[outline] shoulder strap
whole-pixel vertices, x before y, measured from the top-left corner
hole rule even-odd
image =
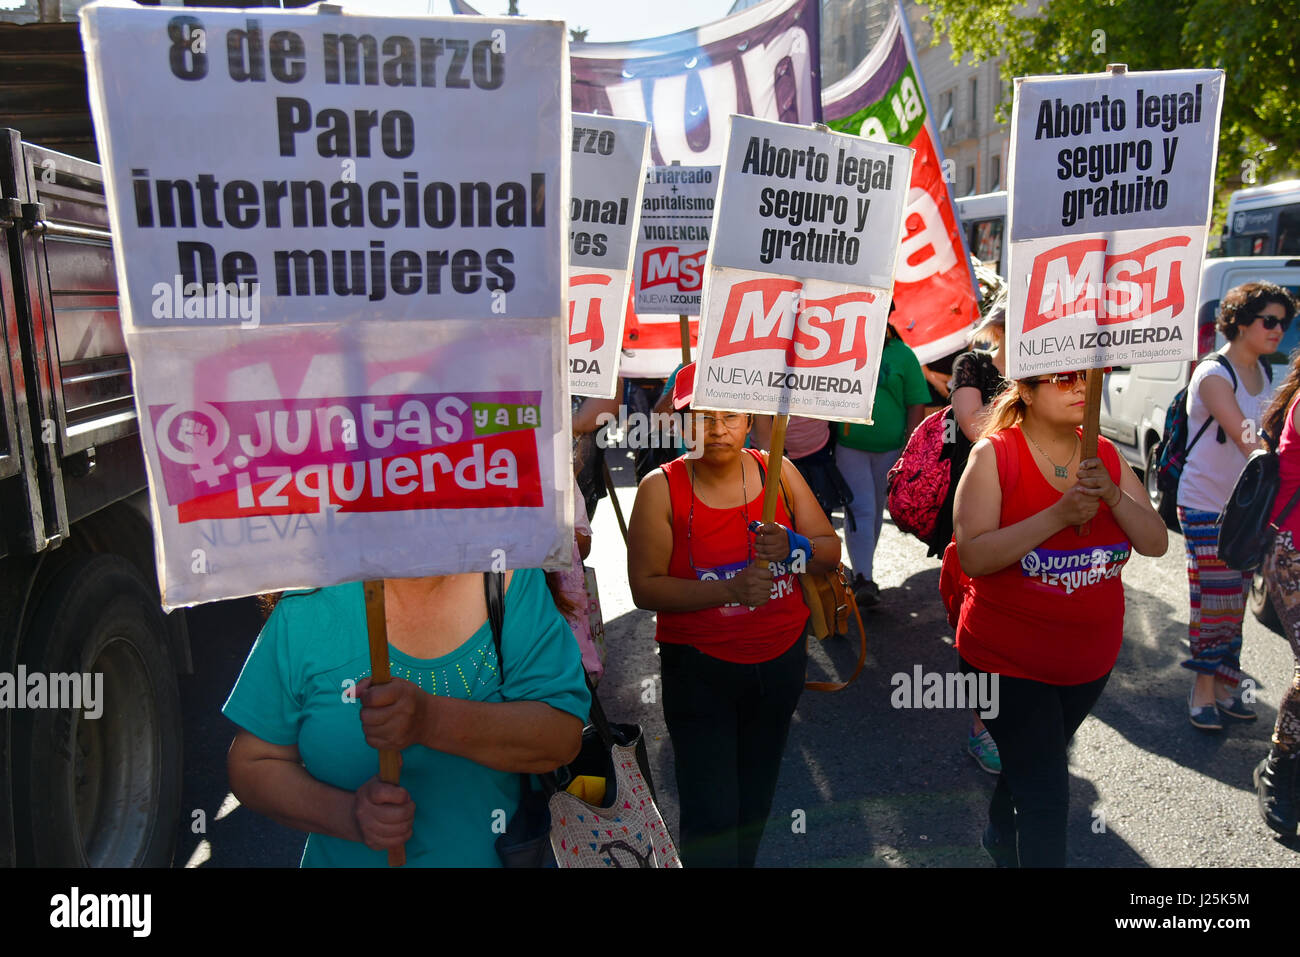
[[[483,579],[485,599],[497,657],[501,680],[504,685],[504,664],[502,650],[502,639],[504,615],[504,572],[483,572]]]
[[[1272,365],[1265,356],[1259,356],[1259,361],[1263,368],[1267,381],[1271,384],[1273,380]]]
[[[1231,380],[1234,393],[1238,385],[1238,380],[1230,360],[1222,352],[1216,352],[1210,357],[1221,365],[1228,373]]]

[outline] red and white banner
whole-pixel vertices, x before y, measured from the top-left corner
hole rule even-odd
[[[1223,73],[1216,70],[1175,71],[1032,78],[1017,81],[1011,137],[1009,250],[1008,375],[1015,378],[1077,369],[1196,359],[1196,314],[1215,166]]]
[[[967,333],[977,319],[979,298],[963,236],[942,169],[942,156],[930,118],[921,77],[902,18],[896,9],[880,40],[851,74],[823,91],[824,120],[832,129],[908,146],[915,150],[904,220],[904,230],[893,295],[899,309],[892,318],[893,325],[923,364],[967,347]]]

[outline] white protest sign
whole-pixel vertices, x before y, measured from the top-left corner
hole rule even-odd
[[[635,260],[635,312],[699,316],[701,291],[719,180],[720,167],[657,166],[647,168]]]
[[[572,487],[568,455],[568,405],[562,386],[569,147],[566,42],[562,24],[515,20],[406,19],[299,12],[158,9],[96,5],[82,10],[91,99],[105,175],[125,329],[148,473],[164,604],[169,607],[292,587],[324,586],[351,580],[567,564],[571,549]]]
[[[870,419],[911,170],[912,149],[844,134],[733,116],[705,284],[700,356],[693,407],[796,415],[865,423]]]
[[[572,136],[572,196],[570,204],[569,338],[570,392],[576,394],[612,398],[617,387],[618,362],[632,274],[632,258],[649,153],[650,131],[648,123],[587,114],[574,114]]]
[[[1223,73],[1216,70],[1174,71],[1019,79],[1013,111],[1010,170],[1008,375],[1013,378],[1077,369],[1196,358],[1196,308],[1215,171]]]

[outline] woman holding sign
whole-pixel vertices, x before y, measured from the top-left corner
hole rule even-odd
[[[1157,557],[1167,549],[1167,529],[1150,505],[1143,486],[1107,439],[1099,438],[1099,457],[1080,461],[1087,372],[1071,372],[1017,381],[997,398],[959,484],[955,512],[956,552],[971,582],[956,627],[961,670],[993,685],[995,706],[983,718],[999,749],[1002,766],[982,844],[1000,866],[1065,866],[1068,803],[1068,743],[1102,692],[1118,654],[1123,632],[1124,598],[1120,573],[1132,550]]]
[[[557,610],[542,570],[530,569],[507,573],[502,639],[504,683],[487,617],[483,576],[476,574],[385,580],[385,606],[393,680],[372,687],[362,583],[284,594],[264,627],[223,710],[240,728],[227,758],[231,790],[242,803],[280,823],[309,833],[301,866],[385,866],[387,849],[405,845],[409,866],[500,867],[494,843],[519,802],[520,772],[549,772],[575,757],[591,702],[572,631]],[[385,783],[378,778],[377,748],[402,752],[401,786]]]
[[[680,845],[685,866],[752,867],[771,806],[791,716],[804,686],[805,657],[804,630],[809,615],[796,572],[830,570],[839,562],[840,541],[806,482],[788,461],[783,462],[775,522],[759,526],[767,464],[766,454],[744,447],[753,416],[737,412],[706,412],[689,415],[697,457],[682,456],[642,480],[629,524],[629,581],[636,606],[658,612],[656,633],[661,659],[664,715],[673,746],[681,814]],[[693,395],[695,364],[681,369],[674,388],[674,408],[687,408]]]

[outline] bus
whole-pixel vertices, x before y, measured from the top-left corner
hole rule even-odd
[[[1236,190],[1230,197],[1219,254],[1225,257],[1295,255],[1300,254],[1300,180],[1290,180],[1267,185]]]
[[[955,198],[956,212],[971,253],[983,263],[993,269],[1005,279],[1005,237],[1007,213],[1007,191],[1001,191]]]

